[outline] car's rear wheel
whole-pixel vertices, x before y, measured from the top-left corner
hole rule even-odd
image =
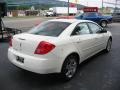
[[[105,50],[106,52],[110,52],[111,51],[112,39],[109,39]]]
[[[61,74],[64,80],[69,80],[73,78],[76,73],[78,65],[77,57],[75,55],[72,55],[68,56],[63,65],[62,69]]]
[[[107,21],[101,21],[100,25],[103,27],[107,27],[107,23],[108,25]]]

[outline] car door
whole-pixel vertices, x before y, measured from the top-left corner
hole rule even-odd
[[[95,52],[102,50],[104,47],[105,49],[106,42],[105,33],[100,33],[102,29],[102,27],[101,27],[95,23],[89,22],[88,25],[92,32],[92,35],[96,37],[94,39],[95,43],[94,48],[95,46],[94,51]]]
[[[73,31],[71,35],[72,40],[77,48],[80,54],[81,60],[82,61],[86,59],[90,56],[92,55],[94,50],[93,50],[95,43],[95,39],[94,41],[95,36],[91,34],[91,32],[89,28],[88,27],[87,23],[81,23],[77,25]]]

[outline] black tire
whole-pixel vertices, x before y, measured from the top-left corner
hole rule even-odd
[[[101,21],[100,25],[105,28],[106,26],[107,28],[107,23],[108,25],[107,21],[103,20],[104,21]]]
[[[105,51],[106,53],[107,51],[107,53],[111,51],[112,40],[111,37],[108,41]]]
[[[62,77],[64,81],[68,81],[72,79],[76,73],[77,72],[78,64],[78,60],[76,59],[78,59],[76,55],[71,55],[67,57],[63,64],[63,65],[61,73]]]

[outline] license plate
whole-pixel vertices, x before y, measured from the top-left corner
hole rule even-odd
[[[24,63],[24,58],[17,56],[16,59],[18,62],[23,63]]]

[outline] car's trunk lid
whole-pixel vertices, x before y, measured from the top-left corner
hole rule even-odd
[[[50,41],[56,38],[56,37],[43,36],[30,34],[22,34],[14,36],[12,41],[14,42],[12,42],[13,46],[12,45],[13,49],[15,49],[17,51],[25,54],[34,55],[34,53],[38,45],[41,41]]]

